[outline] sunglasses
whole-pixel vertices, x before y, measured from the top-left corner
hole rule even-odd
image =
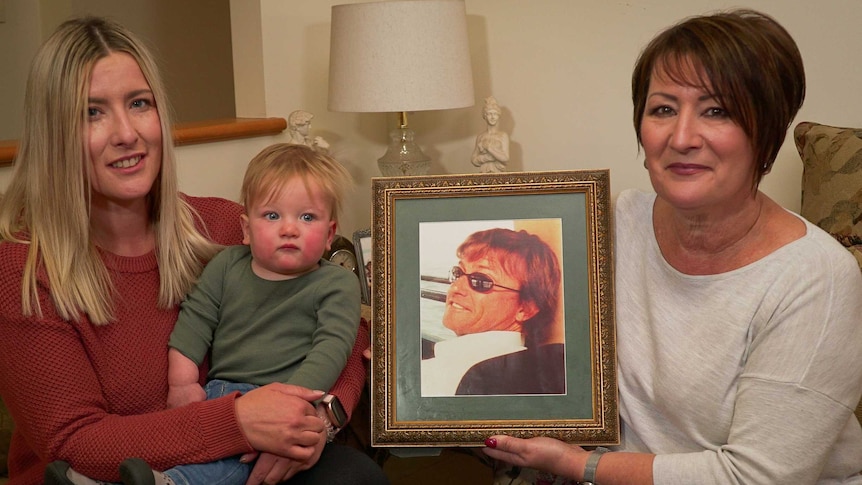
[[[466,276],[471,289],[480,293],[490,293],[494,287],[496,287],[515,292],[520,292],[520,290],[504,286],[496,283],[487,275],[480,273],[465,273],[459,266],[455,266],[450,270],[449,277],[449,282],[453,283],[462,276]]]

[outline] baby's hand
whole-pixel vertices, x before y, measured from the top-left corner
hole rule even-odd
[[[183,406],[190,403],[202,401],[206,399],[206,394],[203,388],[197,383],[174,386],[169,386],[169,389],[167,402],[168,408],[174,408]]]

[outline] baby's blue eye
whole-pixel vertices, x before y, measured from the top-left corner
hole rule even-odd
[[[277,213],[273,212],[268,212],[264,214],[264,218],[268,220],[274,221],[279,219],[279,215]]]
[[[310,222],[314,220],[316,218],[311,214],[306,214],[308,213],[304,214],[300,217],[302,221],[306,222]]]

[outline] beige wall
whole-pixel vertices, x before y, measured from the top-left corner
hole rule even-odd
[[[5,0],[5,11],[6,21],[0,24],[0,64],[2,71],[0,78],[0,139],[19,138],[21,129],[21,114],[23,110],[23,98],[26,82],[26,75],[31,59],[35,53],[42,38],[39,13],[39,3],[31,0]]]
[[[55,2],[67,2],[71,3],[70,16],[93,14],[107,16],[115,19],[148,41],[154,50],[163,72],[163,77],[177,119],[184,121],[193,121],[234,116],[230,23],[229,0],[41,0]]]
[[[0,127],[0,140],[18,138],[20,134],[25,84],[31,60],[41,42],[62,22],[73,16],[98,15],[116,19],[145,39],[152,48],[163,71],[166,85],[177,117],[184,122],[234,116],[230,13],[228,0],[126,0],[119,2],[111,0],[1,0],[4,6],[6,21],[0,24]]]
[[[433,174],[473,172],[469,159],[475,137],[484,127],[481,112],[481,99],[492,93],[503,108],[502,126],[511,136],[512,169],[539,170],[610,168],[613,193],[629,187],[649,188],[631,126],[630,71],[639,50],[657,31],[683,17],[739,4],[712,0],[631,0],[623,3],[598,0],[466,0],[477,103],[473,108],[412,114],[410,122],[422,147],[434,160]],[[232,16],[237,23],[238,10],[251,15],[243,25],[260,23],[260,38],[234,37],[234,53],[253,60],[236,88],[249,96],[238,98],[237,113],[285,117],[296,108],[313,112],[312,134],[324,136],[332,145],[334,153],[351,171],[359,184],[342,222],[342,234],[370,225],[370,177],[378,175],[376,161],[383,153],[394,119],[381,114],[332,113],[326,109],[330,8],[345,1],[231,0]],[[857,0],[825,0],[817,4],[815,16],[809,0],[749,0],[746,5],[771,13],[789,29],[800,46],[808,73],[808,100],[796,121],[809,120],[847,126],[862,126],[862,67],[854,54],[862,50],[862,36],[858,35]],[[182,187],[190,193],[236,198],[245,163],[261,148],[281,136],[179,148]],[[764,191],[790,209],[799,209],[801,164],[789,136],[773,171],[761,185]],[[0,172],[0,188],[8,177],[8,170]]]

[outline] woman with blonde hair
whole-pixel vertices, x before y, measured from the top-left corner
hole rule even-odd
[[[329,483],[324,474],[340,476],[351,471],[373,477],[378,469],[366,456],[345,447],[325,447],[325,427],[311,403],[324,392],[277,384],[171,410],[166,409],[168,338],[177,318],[178,306],[206,263],[222,246],[241,243],[240,205],[223,199],[190,197],[178,192],[167,100],[154,59],[139,39],[121,26],[105,19],[85,18],[64,22],[39,50],[33,62],[26,90],[24,130],[11,184],[0,202],[0,393],[16,424],[9,455],[10,484],[42,484],[47,464],[56,460],[67,467],[51,467],[48,478],[59,483],[94,483],[82,475],[118,482],[118,465],[127,456],[141,456],[158,468],[261,452],[249,483],[272,483],[294,477],[298,483]],[[333,391],[350,411],[354,408],[364,381],[361,352],[366,346],[363,334]]]

